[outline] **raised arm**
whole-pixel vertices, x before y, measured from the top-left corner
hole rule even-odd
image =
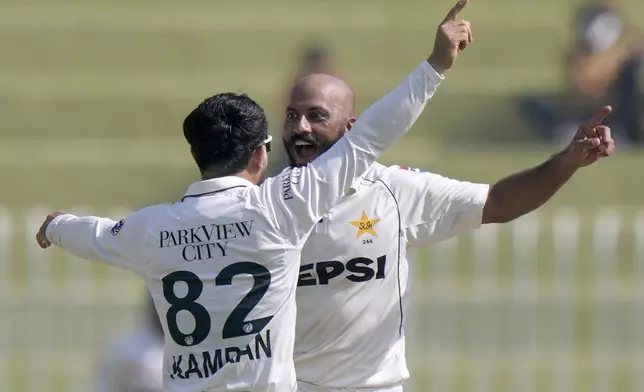
[[[586,124],[582,125],[567,148],[536,167],[514,174],[503,179],[492,185],[483,212],[482,223],[504,223],[515,219],[536,209],[545,203],[569,180],[578,169],[594,163],[600,159],[614,154],[615,144],[611,136],[610,128],[601,125],[604,118],[610,114],[612,110],[609,105],[602,109],[590,120]]]
[[[422,62],[402,83],[364,112],[357,121],[352,130],[312,163],[303,167],[286,169],[278,177],[267,180],[263,187],[262,192],[268,200],[266,204],[270,212],[284,231],[298,239],[304,238],[315,224],[349,189],[354,182],[364,173],[383,151],[387,148],[399,137],[408,131],[422,112],[428,100],[432,97],[444,77],[436,71],[444,72],[452,66],[458,55],[471,41],[471,31],[468,22],[457,19],[459,13],[468,2],[464,0],[457,3],[439,27],[433,53],[427,60]]]

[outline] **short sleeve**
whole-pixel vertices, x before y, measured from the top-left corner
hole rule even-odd
[[[386,175],[386,181],[390,186],[398,204],[403,228],[410,245],[419,244],[425,242],[438,242],[468,232],[481,226],[483,211],[490,188],[489,184],[481,184],[455,180],[413,168],[390,167]]]

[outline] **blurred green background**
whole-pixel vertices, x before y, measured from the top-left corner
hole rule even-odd
[[[177,3],[173,1],[1,1],[0,40],[5,56],[0,65],[0,107],[3,123],[0,151],[2,177],[4,202],[13,206],[45,202],[59,207],[78,202],[94,204],[126,203],[135,206],[176,198],[197,176],[181,134],[181,121],[204,98],[220,91],[246,91],[268,111],[274,134],[279,134],[283,101],[303,45],[313,41],[326,43],[339,70],[357,90],[359,108],[363,109],[392,88],[431,51],[436,27],[453,1],[194,1]],[[539,163],[556,149],[537,150],[538,139],[532,129],[518,118],[513,97],[521,92],[557,90],[562,82],[562,53],[569,41],[575,2],[552,0],[473,0],[464,12],[474,27],[474,43],[461,57],[411,134],[389,151],[383,161],[420,166],[449,175],[490,182],[514,169]],[[637,181],[630,181],[624,171],[638,164],[639,153],[630,151],[579,176],[557,200],[575,203],[638,203]],[[637,15],[642,6],[635,0],[618,1],[626,15]],[[481,149],[480,142],[492,146]]]
[[[356,90],[360,110],[367,107],[394,86],[432,51],[435,29],[454,2],[450,0],[335,0],[195,0],[185,1],[155,0],[0,0],[0,44],[4,54],[0,66],[0,114],[3,124],[0,136],[0,202],[14,218],[5,284],[1,327],[13,326],[10,346],[3,346],[0,365],[11,370],[9,378],[0,379],[0,389],[30,392],[26,359],[14,359],[29,338],[20,334],[21,320],[36,325],[59,322],[60,313],[42,313],[47,295],[21,296],[30,293],[29,224],[24,218],[36,207],[66,209],[81,205],[96,213],[107,213],[115,206],[131,209],[180,198],[187,185],[199,178],[180,130],[183,118],[205,97],[224,91],[244,91],[266,108],[279,151],[273,158],[273,174],[285,163],[279,140],[281,115],[288,86],[296,70],[303,46],[313,41],[327,44],[335,66]],[[474,42],[460,58],[410,134],[388,151],[382,162],[417,167],[460,179],[485,182],[537,164],[562,147],[541,143],[533,128],[519,117],[515,100],[519,93],[557,91],[563,82],[562,57],[571,37],[571,21],[578,1],[550,0],[472,0],[461,16],[473,22]],[[584,244],[596,244],[595,215],[606,206],[618,206],[621,216],[631,217],[642,206],[644,156],[636,149],[627,149],[591,168],[581,171],[543,210],[551,218],[560,206],[573,206],[582,217],[578,248],[571,263],[585,262]],[[136,320],[132,312],[140,299],[140,283],[124,272],[119,316],[99,319],[104,332],[78,351],[73,340],[64,343],[42,342],[50,351],[65,350],[79,362],[69,374],[59,362],[45,385],[53,391],[84,390],[74,383],[88,382],[99,347]],[[430,372],[423,356],[425,348],[440,349],[424,341],[422,330],[408,339],[413,351],[412,379],[415,392],[428,390]],[[477,365],[459,366],[454,391],[510,391],[501,374],[489,389],[464,380],[477,371]],[[430,248],[421,250],[418,257],[427,261],[415,276],[421,287],[418,296],[424,297],[426,285],[434,276],[431,266],[441,261]],[[455,254],[454,286],[476,280],[471,270],[479,259]],[[500,251],[488,288],[509,275],[518,253]],[[615,2],[634,25],[644,29],[642,0],[621,0]],[[631,266],[635,261],[633,231],[628,231],[613,255]],[[90,327],[96,312],[119,313],[97,294],[95,304],[86,303],[81,317]],[[444,303],[471,323],[480,316],[449,295]],[[591,391],[594,387],[585,383],[593,368],[581,366],[572,391]],[[440,304],[428,305],[420,298],[415,317],[421,319],[440,310]],[[546,240],[534,262],[551,260],[556,247]],[[555,391],[547,380],[524,388],[536,391]],[[582,341],[570,359],[582,364],[586,352]],[[607,390],[628,391],[631,383],[618,380]],[[634,268],[616,268],[620,277],[629,277]],[[42,275],[65,287],[68,278]],[[514,237],[501,237],[499,247],[510,246]],[[581,273],[575,283],[583,286],[590,275]],[[630,281],[628,294],[639,295],[634,282]],[[546,281],[554,273],[549,269],[540,272]],[[36,311],[16,317],[26,306]],[[545,237],[552,234],[551,228],[539,228]],[[478,359],[486,363],[486,351],[480,351]],[[504,297],[491,295],[489,305]],[[104,293],[90,283],[88,289]],[[93,271],[99,279],[107,273]],[[632,218],[619,225],[632,225]]]

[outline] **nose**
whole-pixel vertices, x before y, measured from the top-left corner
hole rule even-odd
[[[300,135],[306,134],[310,134],[311,132],[311,128],[310,124],[306,118],[306,116],[300,116],[298,120],[296,122],[294,129],[294,133]]]

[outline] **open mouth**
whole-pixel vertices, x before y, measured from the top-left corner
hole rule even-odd
[[[298,160],[305,161],[303,162],[309,163],[315,159],[318,156],[319,150],[317,146],[309,142],[301,140],[297,140],[294,145],[294,151]]]

